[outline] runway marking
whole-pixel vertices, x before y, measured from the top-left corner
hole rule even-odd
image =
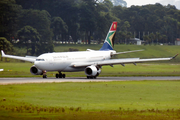
[[[45,79],[41,78],[0,78],[0,85],[16,84],[20,84],[35,83],[53,83],[70,82],[103,82],[120,81],[134,81],[151,80],[180,80],[180,76],[176,76],[178,77],[99,77],[96,79],[77,78],[67,78],[63,79],[49,78]]]

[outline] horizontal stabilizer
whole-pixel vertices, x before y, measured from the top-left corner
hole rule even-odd
[[[111,55],[114,55],[122,54],[135,52],[145,51],[143,50],[133,50],[135,51],[130,51],[118,52]]]

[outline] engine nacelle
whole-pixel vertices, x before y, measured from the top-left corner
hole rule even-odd
[[[38,69],[39,68],[34,67],[36,66],[34,64],[30,69],[31,74],[36,75],[43,75],[43,71]]]
[[[91,65],[93,66],[89,66],[85,68],[85,74],[88,76],[97,76],[101,73],[101,69],[98,67]]]

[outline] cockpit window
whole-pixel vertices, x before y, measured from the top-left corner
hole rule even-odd
[[[43,59],[36,59],[36,61],[46,61]]]

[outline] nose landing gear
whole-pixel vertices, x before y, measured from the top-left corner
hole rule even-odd
[[[47,78],[46,71],[43,71],[43,78]]]
[[[47,78],[47,75],[43,75],[43,78]]]

